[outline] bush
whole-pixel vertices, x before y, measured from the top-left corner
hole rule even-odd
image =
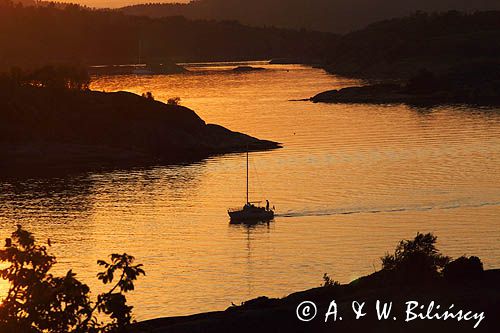
[[[325,273],[323,277],[323,279],[324,283],[323,283],[322,287],[328,288],[337,287],[335,286],[340,286],[340,284],[338,281],[334,280],[326,273]]]
[[[147,93],[143,93],[142,96],[143,97],[149,100],[155,100],[154,96],[153,96],[152,92],[145,92]]]
[[[168,105],[180,105],[181,98],[179,97],[172,97],[174,98],[169,98],[167,102]]]
[[[36,244],[35,239],[32,234],[18,225],[17,230],[13,232],[11,238],[7,238],[4,249],[0,250],[0,262],[9,264],[6,268],[0,270],[0,277],[9,282],[9,290],[0,307],[0,332],[47,333],[58,332],[72,333],[81,332],[101,333],[108,332],[123,332],[131,322],[132,318],[131,313],[132,307],[126,305],[125,293],[134,289],[134,281],[141,275],[145,275],[141,265],[133,265],[134,257],[124,254],[112,254],[110,263],[101,260],[97,263],[106,269],[98,274],[98,278],[105,284],[116,282],[109,292],[100,294],[94,303],[90,298],[90,290],[88,286],[76,279],[76,274],[69,270],[65,276],[57,277],[50,273],[51,268],[56,262],[56,258],[48,253],[47,248]],[[105,323],[97,321],[96,312],[106,315],[110,319]]]
[[[482,262],[478,257],[474,256],[468,257],[462,256],[446,265],[443,271],[443,275],[446,280],[454,282],[465,281],[471,279],[475,279],[481,276],[484,271]]]
[[[395,278],[401,282],[426,282],[438,278],[445,265],[449,262],[450,258],[442,255],[435,245],[438,238],[431,233],[424,234],[418,233],[413,240],[404,240],[399,243],[395,250],[394,254],[387,254],[381,258],[382,262],[382,270],[390,274],[391,278]]]

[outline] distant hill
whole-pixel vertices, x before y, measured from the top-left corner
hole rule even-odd
[[[469,14],[451,11],[446,13],[434,14],[419,13],[406,17],[382,21],[372,24],[361,30],[344,35],[338,42],[326,61],[328,70],[335,73],[350,76],[379,77],[412,77],[422,69],[431,70],[437,74],[449,72],[462,72],[468,68],[481,68],[482,72],[486,67],[498,69],[497,63],[500,63],[500,11],[480,12]],[[475,76],[484,75],[479,72]]]
[[[333,46],[338,37],[332,34],[267,28],[248,27],[233,21],[219,22],[203,20],[194,21],[179,17],[159,18],[153,19],[144,17],[128,16],[122,13],[108,10],[92,10],[74,5],[70,5],[62,8],[56,6],[22,7],[10,4],[4,0],[0,0],[0,69],[14,65],[22,65],[69,62],[92,64],[128,64],[138,62],[140,45],[141,60],[203,61],[218,60],[251,60],[273,58],[290,58],[313,59],[328,53],[327,49]]]
[[[236,20],[244,24],[259,26],[271,26],[343,33],[362,28],[372,22],[395,17],[405,16],[417,11],[425,11],[429,12],[455,10],[464,11],[487,10],[500,10],[500,1],[496,0],[251,0],[197,0],[187,4],[144,4],[125,7],[120,10],[127,14],[154,17],[174,16],[179,15],[194,19]]]
[[[20,3],[24,5],[22,6],[32,6],[36,5],[36,1],[34,0],[13,0],[14,3]]]

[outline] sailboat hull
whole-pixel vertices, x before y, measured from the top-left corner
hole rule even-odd
[[[274,219],[274,212],[270,210],[266,210],[260,207],[256,207],[253,209],[245,209],[232,211],[228,211],[231,221],[238,222],[238,221],[242,222],[246,221],[250,222],[267,221]]]

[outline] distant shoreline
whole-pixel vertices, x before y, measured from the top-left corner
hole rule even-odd
[[[458,104],[488,106],[496,106],[500,105],[500,95],[490,94],[481,94],[471,88],[461,93],[457,93],[452,91],[437,91],[419,94],[406,92],[403,85],[387,83],[389,84],[378,84],[363,86],[358,86],[348,87],[337,90],[331,90],[320,93],[308,99],[315,103],[349,103],[372,104],[397,104],[420,105],[432,106],[433,105],[445,105]]]

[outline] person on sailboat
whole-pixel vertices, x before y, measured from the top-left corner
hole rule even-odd
[[[269,202],[266,198],[266,211],[269,211]]]

